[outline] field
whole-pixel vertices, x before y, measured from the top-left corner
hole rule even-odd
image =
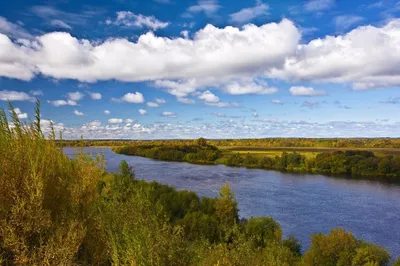
[[[281,156],[283,152],[297,152],[304,156],[308,159],[315,158],[318,153],[325,152],[352,150],[361,150],[374,152],[376,156],[382,156],[392,154],[400,154],[400,148],[337,148],[315,147],[265,147],[243,146],[232,147],[230,146],[221,146],[217,147],[222,151],[224,155],[235,153],[240,154],[250,154],[255,157],[260,158],[265,157],[270,157]]]

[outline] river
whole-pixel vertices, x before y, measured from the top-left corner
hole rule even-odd
[[[195,191],[201,196],[217,197],[219,188],[229,181],[239,203],[240,217],[261,216],[271,216],[280,223],[285,236],[294,235],[302,244],[304,250],[310,246],[310,235],[319,232],[326,233],[336,227],[342,227],[353,232],[355,236],[384,247],[389,250],[394,258],[400,257],[400,186],[370,181],[333,178],[320,175],[294,174],[254,169],[234,168],[221,165],[196,165],[187,163],[158,161],[140,157],[117,154],[106,148],[84,148],[85,152],[96,154],[101,153],[105,156],[108,171],[112,172],[116,171],[121,160],[125,160],[133,167],[137,178],[167,184],[178,189],[185,189]],[[65,148],[63,152],[72,158],[80,149],[75,148]]]

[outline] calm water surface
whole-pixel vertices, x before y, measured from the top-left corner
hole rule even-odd
[[[201,196],[217,197],[220,186],[227,182],[231,184],[239,204],[240,213],[241,217],[260,216],[271,216],[281,224],[285,236],[293,235],[300,240],[304,248],[308,248],[310,244],[310,235],[318,232],[327,233],[331,229],[339,226],[352,231],[355,236],[382,246],[388,249],[395,258],[400,256],[400,186],[367,181],[339,179],[331,178],[319,175],[297,175],[272,171],[228,167],[221,165],[213,166],[195,165],[186,163],[157,161],[141,157],[121,155],[117,154],[106,148],[85,148],[84,151],[92,154],[103,153],[107,162],[107,170],[111,172],[116,171],[121,160],[126,160],[134,169],[138,179],[150,180],[170,185],[179,189],[188,189],[196,192]],[[66,148],[65,153],[72,158],[80,149],[72,148]]]

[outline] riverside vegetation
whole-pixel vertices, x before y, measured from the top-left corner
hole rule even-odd
[[[362,241],[343,229],[334,229],[329,233],[311,235],[311,248],[303,253],[299,243],[292,237],[283,240],[280,225],[270,217],[255,217],[239,220],[237,203],[229,185],[223,185],[217,198],[199,198],[195,193],[188,191],[177,191],[171,187],[154,182],[147,182],[135,179],[133,169],[123,160],[118,173],[106,173],[104,158],[78,154],[75,159],[69,159],[57,145],[55,131],[51,130],[47,140],[41,130],[39,106],[38,102],[35,120],[30,124],[22,124],[10,104],[11,123],[4,109],[0,112],[0,265],[265,265],[278,266],[291,265],[332,266],[336,265],[369,266],[384,266],[390,264],[390,256],[384,248]],[[219,151],[211,148],[210,159]],[[391,265],[400,266],[400,259]]]
[[[400,155],[396,154],[387,154],[378,156],[372,152],[363,150],[356,150],[334,151],[318,153],[316,156],[307,156],[299,152],[284,152],[280,155],[270,156],[265,156],[258,154],[233,152],[223,152],[214,146],[208,144],[203,137],[189,144],[136,144],[119,147],[114,147],[114,151],[121,154],[141,156],[160,160],[183,161],[191,163],[206,164],[223,164],[231,166],[254,168],[304,173],[311,173],[331,175],[340,175],[356,177],[371,177],[379,179],[384,178],[396,181],[400,181]]]

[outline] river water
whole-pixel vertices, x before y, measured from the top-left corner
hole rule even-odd
[[[219,188],[229,181],[239,203],[240,215],[244,217],[257,216],[271,216],[280,223],[285,236],[294,235],[302,244],[303,248],[307,249],[310,244],[310,235],[319,232],[326,233],[336,227],[342,227],[353,232],[355,236],[384,247],[389,250],[394,258],[400,257],[400,186],[370,181],[341,179],[328,177],[320,175],[293,174],[262,170],[229,167],[221,165],[211,166],[190,164],[186,163],[157,161],[140,157],[117,154],[106,148],[84,148],[85,152],[96,154],[103,153],[107,163],[107,170],[111,172],[117,171],[119,163],[125,159],[134,169],[136,178],[163,183],[179,189],[185,189],[195,191],[201,196],[217,197]],[[80,149],[75,148],[65,148],[64,152],[72,158]]]

